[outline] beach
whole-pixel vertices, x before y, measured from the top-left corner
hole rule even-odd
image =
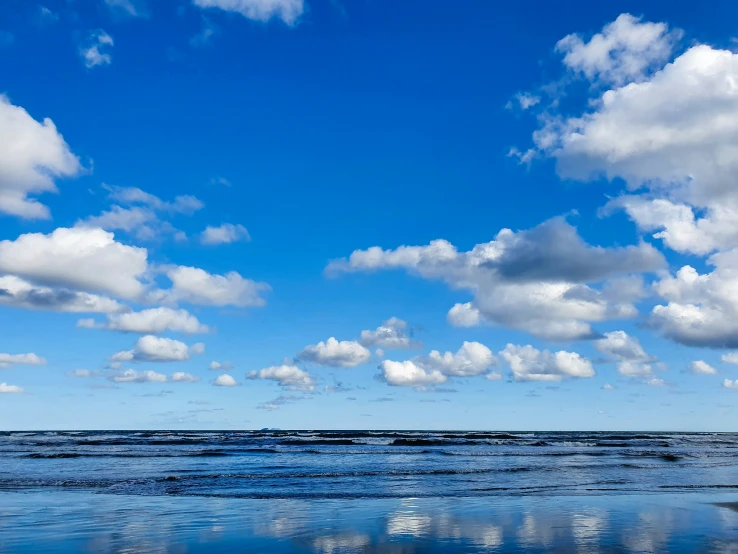
[[[0,552],[311,552],[333,554],[348,552],[404,553],[423,552],[738,552],[738,461],[735,456],[736,435],[713,433],[552,433],[457,431],[255,431],[231,432],[110,431],[0,433]]]

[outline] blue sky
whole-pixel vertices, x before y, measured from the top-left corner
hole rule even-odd
[[[1,429],[251,428],[648,429],[729,430],[738,391],[738,276],[738,193],[734,181],[738,148],[738,58],[731,24],[738,9],[724,1],[697,12],[686,2],[577,3],[564,13],[549,3],[519,6],[470,1],[461,9],[434,2],[366,0],[51,0],[40,3],[12,0],[0,6],[0,386]]]

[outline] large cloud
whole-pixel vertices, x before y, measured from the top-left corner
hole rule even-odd
[[[257,21],[266,22],[273,18],[278,18],[288,25],[294,25],[302,14],[304,9],[304,0],[193,0],[194,4],[202,8],[218,8],[222,10],[238,13],[249,19]]]
[[[383,322],[375,331],[367,330],[362,330],[360,337],[360,343],[366,347],[375,347],[385,349],[407,349],[422,348],[422,343],[412,339],[407,322],[395,317],[393,317]]]
[[[369,350],[357,342],[353,341],[339,341],[333,337],[324,342],[320,342],[316,345],[306,346],[298,355],[299,359],[322,365],[334,367],[354,367],[368,361],[371,356]]]
[[[113,234],[94,228],[58,228],[50,234],[33,233],[21,235],[17,239],[0,241],[0,272],[17,276],[37,284],[86,291],[108,293],[121,298],[138,298],[146,289],[141,280],[148,267],[146,249],[124,245],[115,241]]]
[[[542,126],[534,135],[534,141],[541,152],[556,159],[561,176],[584,180],[600,177],[625,179],[630,190],[644,189],[644,193],[615,198],[608,209],[624,209],[642,230],[652,232],[668,246],[676,251],[702,254],[734,246],[738,237],[738,190],[735,186],[735,176],[738,169],[738,121],[734,116],[738,108],[735,83],[738,78],[738,54],[704,45],[693,46],[664,66],[673,35],[668,35],[665,24],[637,23],[622,15],[610,28],[627,23],[629,37],[638,35],[649,56],[630,48],[622,78],[612,80],[620,85],[593,99],[582,113],[571,117],[548,111],[542,117]],[[574,48],[566,50],[565,65],[575,67],[582,64],[595,68],[612,60],[607,56],[581,56],[581,64],[573,62],[571,57],[583,47],[575,39],[565,39]],[[645,66],[659,61],[661,70],[644,73]],[[601,39],[593,48],[598,51],[603,44]],[[581,67],[589,77],[595,76]]]
[[[514,381],[560,381],[567,378],[589,378],[595,375],[591,362],[577,353],[565,351],[551,352],[547,350],[539,350],[530,345],[522,346],[508,344],[504,350],[500,352],[500,356],[509,364]]]
[[[648,244],[619,248],[605,248],[588,246],[563,219],[557,218],[529,231],[514,232],[504,228],[493,241],[477,245],[469,252],[460,252],[446,240],[432,241],[428,246],[402,246],[394,250],[384,250],[378,247],[354,251],[349,258],[332,261],[325,270],[328,275],[351,272],[402,269],[424,278],[442,280],[455,289],[467,289],[475,295],[473,302],[454,306],[449,314],[450,323],[472,325],[485,321],[527,331],[542,338],[556,340],[591,338],[596,336],[588,322],[635,316],[637,312],[631,301],[638,299],[624,296],[623,291],[608,287],[592,288],[586,283],[600,283],[621,274],[658,270],[666,265],[663,256]]]
[[[296,366],[284,364],[280,366],[273,366],[256,371],[252,371],[248,374],[248,378],[254,380],[258,379],[276,381],[279,385],[288,390],[307,391],[314,391],[315,384],[310,374]]]
[[[265,305],[265,301],[260,294],[270,291],[271,287],[267,284],[243,278],[239,273],[233,271],[223,275],[215,275],[194,267],[178,266],[167,269],[166,275],[172,282],[172,289],[168,291],[160,291],[162,298],[177,301],[185,301],[193,304],[219,306],[256,307]]]
[[[158,337],[151,335],[147,335],[138,339],[134,345],[133,349],[116,353],[111,357],[111,361],[116,362],[177,362],[189,360],[192,354],[202,354],[205,346],[201,343],[196,343],[189,347],[183,342],[168,338]]]
[[[63,288],[54,288],[43,286],[37,286],[17,277],[8,275],[0,278],[0,305],[37,310],[46,310],[63,312],[90,313],[114,313],[127,312],[129,308],[110,298],[84,292],[78,292]]]
[[[159,307],[135,312],[110,314],[105,322],[99,323],[92,319],[83,319],[78,322],[77,327],[104,329],[114,331],[147,334],[158,334],[168,331],[180,332],[189,334],[206,333],[210,332],[210,328],[206,325],[201,324],[197,318],[184,309],[177,310],[166,307]]]
[[[30,219],[46,219],[50,217],[49,208],[28,196],[32,194],[58,191],[53,180],[56,178],[77,176],[82,170],[78,158],[70,151],[69,147],[50,119],[46,118],[42,122],[38,122],[21,107],[13,105],[6,96],[0,94],[0,212]]]

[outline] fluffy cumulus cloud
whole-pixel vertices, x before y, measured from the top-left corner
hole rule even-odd
[[[413,340],[409,326],[404,320],[394,317],[383,322],[376,330],[362,330],[360,337],[360,343],[366,347],[375,347],[383,349],[408,349],[421,348],[423,343]]]
[[[266,305],[262,294],[272,289],[268,284],[245,279],[237,272],[230,272],[224,275],[215,275],[194,267],[178,266],[167,269],[166,274],[173,284],[170,291],[160,291],[163,300],[184,301],[194,304],[216,306],[256,307]]]
[[[0,241],[0,273],[10,274],[36,284],[77,290],[106,293],[123,298],[137,298],[144,292],[145,286],[140,280],[148,268],[146,249],[125,245],[115,241],[114,235],[101,229],[87,228],[59,228],[49,234],[33,233],[21,235],[17,239]]]
[[[110,65],[112,60],[109,50],[113,47],[114,43],[113,39],[109,34],[102,30],[98,30],[89,34],[84,46],[79,51],[81,57],[86,67],[90,69],[97,66]]]
[[[353,341],[339,341],[332,337],[324,342],[320,342],[316,345],[307,346],[298,354],[298,358],[304,361],[312,362],[321,365],[335,367],[354,367],[370,360],[371,354],[369,350],[357,342]]]
[[[232,387],[240,385],[231,375],[227,374],[222,374],[212,381],[213,386],[226,387]]]
[[[411,360],[401,361],[384,360],[379,367],[381,372],[380,377],[390,385],[399,386],[423,387],[445,383],[449,377],[471,377],[486,373],[489,369],[497,364],[497,359],[488,347],[476,342],[464,342],[460,349],[456,353],[448,352],[442,353],[437,350],[431,351],[429,355],[416,357]],[[495,380],[496,376],[491,373],[487,376],[491,380]]]
[[[197,318],[184,309],[177,310],[166,307],[159,307],[135,312],[108,314],[106,322],[97,322],[93,319],[83,319],[78,322],[77,327],[101,329],[113,331],[137,333],[142,334],[158,334],[169,331],[193,334],[210,332],[210,328],[206,325],[201,324]]]
[[[249,19],[262,22],[266,22],[274,18],[280,19],[289,26],[295,25],[298,19],[302,14],[304,10],[304,0],[193,0],[194,4],[202,8],[216,8],[225,11],[238,13]]]
[[[186,195],[176,196],[173,201],[163,201],[159,197],[134,187],[119,187],[103,185],[104,189],[108,191],[108,199],[114,202],[109,209],[96,216],[91,216],[76,222],[76,227],[97,227],[110,231],[121,231],[132,235],[140,240],[150,240],[159,239],[164,236],[171,235],[176,239],[186,239],[186,235],[162,218],[176,214],[190,215],[203,208],[204,204],[194,196]]]
[[[701,274],[691,266],[685,266],[678,270],[675,276],[665,277],[654,284],[654,289],[667,303],[654,306],[649,322],[668,339],[686,345],[719,348],[738,348],[738,297],[735,293],[738,283],[738,249],[712,254],[707,263],[715,268],[712,272]]]
[[[595,348],[617,363],[618,372],[625,377],[638,378],[650,377],[653,373],[654,369],[652,364],[657,361],[654,357],[646,353],[637,338],[629,335],[623,331],[617,331],[604,334],[603,338],[594,341]]]
[[[201,243],[207,245],[227,244],[242,241],[250,241],[250,236],[246,228],[239,224],[235,225],[226,223],[217,227],[209,226],[201,233],[200,238]]]
[[[438,370],[428,370],[420,366],[411,360],[405,361],[398,361],[384,360],[379,367],[383,379],[389,384],[395,386],[401,386],[422,387],[436,385],[446,382],[449,378]]]
[[[723,383],[723,387],[729,389],[738,389],[738,380],[736,380],[724,379]]]
[[[446,240],[436,240],[425,246],[402,246],[391,251],[376,247],[355,251],[347,258],[332,261],[325,270],[329,276],[353,272],[401,269],[426,279],[441,279],[453,288],[467,290],[475,294],[472,303],[454,305],[448,316],[450,322],[464,326],[487,322],[527,331],[544,339],[563,340],[590,338],[596,336],[589,322],[636,316],[637,312],[633,302],[641,297],[628,297],[624,288],[607,286],[610,279],[619,279],[626,274],[658,270],[665,266],[664,256],[647,243],[613,249],[587,245],[563,218],[555,218],[531,230],[516,232],[506,229],[501,230],[494,241],[477,245],[469,252],[460,252]]]
[[[643,79],[649,70],[668,59],[682,34],[679,30],[669,31],[667,24],[644,22],[629,14],[621,14],[616,20],[608,24],[587,42],[579,34],[570,34],[559,41],[556,46],[556,50],[563,54],[563,64],[573,71],[582,74],[589,80],[620,84],[631,81]]]
[[[705,361],[701,360],[697,360],[690,363],[688,367],[689,371],[694,374],[703,375],[713,375],[717,374],[717,370]]]
[[[40,357],[34,353],[20,354],[14,354],[0,353],[0,368],[6,368],[12,365],[44,365],[48,362],[44,358]]]
[[[191,355],[196,355],[204,353],[204,346],[201,342],[188,347],[185,343],[177,340],[150,335],[146,335],[138,339],[132,350],[121,351],[115,354],[111,358],[111,362],[178,362],[190,360]]]
[[[622,209],[643,232],[651,233],[670,250],[707,257],[711,272],[701,273],[689,264],[654,284],[654,290],[666,301],[654,307],[649,323],[667,338],[684,345],[719,348],[738,348],[738,308],[733,291],[738,285],[738,250],[738,188],[734,187],[738,167],[738,96],[735,84],[738,80],[738,53],[696,43],[668,62],[677,35],[668,31],[666,24],[642,22],[624,14],[587,43],[576,37],[568,37],[560,44],[566,66],[594,80],[605,74],[612,88],[593,98],[581,113],[570,116],[550,110],[541,115],[541,126],[533,138],[539,152],[556,159],[560,175],[585,181],[603,176],[609,179],[622,178],[629,190],[607,203],[603,215]]]
[[[254,380],[258,379],[275,381],[282,387],[288,390],[303,391],[313,391],[315,387],[315,383],[309,373],[296,366],[284,364],[280,366],[273,366],[256,371],[252,371],[248,374],[248,378]]]
[[[82,313],[112,313],[127,312],[129,308],[110,298],[84,292],[73,291],[65,288],[54,288],[43,286],[37,286],[17,277],[9,275],[0,277],[0,305],[27,309]]]
[[[530,345],[522,346],[508,344],[504,350],[499,353],[510,367],[514,381],[560,381],[567,378],[589,378],[595,376],[595,371],[590,361],[577,353],[565,351],[551,352],[547,350],[539,350]]]
[[[618,58],[613,88],[592,99],[585,111],[572,117],[549,112],[541,117],[542,125],[533,137],[539,151],[557,160],[559,173],[564,176],[584,180],[602,176],[625,179],[630,190],[641,192],[613,199],[608,210],[623,209],[642,231],[652,232],[669,247],[680,252],[703,254],[733,246],[738,236],[738,192],[734,185],[734,176],[738,167],[738,123],[733,116],[738,107],[734,84],[738,78],[738,54],[697,43],[665,65],[674,36],[664,24],[639,22],[624,14],[603,31],[603,35],[625,35],[626,56]],[[592,77],[602,72],[611,73],[612,55],[604,55],[615,40],[594,39],[588,46],[567,36],[564,63]],[[635,36],[642,48],[631,48]],[[656,63],[659,71],[643,71]],[[625,33],[606,33],[618,28]]]
[[[0,212],[28,219],[50,219],[50,213],[47,207],[28,195],[57,191],[54,179],[77,176],[83,169],[77,157],[73,154],[51,119],[47,118],[40,122],[36,120],[23,108],[12,104],[6,95],[0,94]]]
[[[9,385],[3,381],[0,385],[0,394],[20,394],[24,392],[24,389],[18,386],[14,385]]]
[[[182,372],[174,372],[171,376],[170,381],[176,383],[194,383],[200,381],[200,377],[192,375],[188,373]]]

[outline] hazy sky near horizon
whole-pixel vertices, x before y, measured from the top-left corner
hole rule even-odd
[[[473,0],[460,6],[416,0],[9,0],[0,11],[0,429],[262,428],[571,429],[734,430],[738,392],[738,56],[734,3],[714,1],[696,10],[692,2],[573,2],[565,12],[549,1],[515,6]]]

